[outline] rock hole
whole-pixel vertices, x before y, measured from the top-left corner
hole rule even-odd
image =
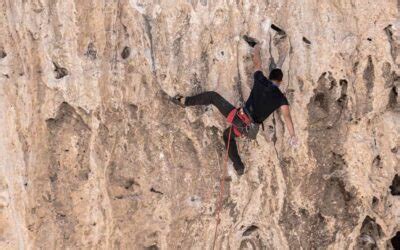
[[[378,204],[379,200],[378,198],[374,196],[372,200],[372,205],[374,206]]]
[[[271,28],[276,31],[279,35],[286,35],[286,32],[285,31],[274,24],[271,24]]]
[[[385,31],[387,35],[390,40],[392,39],[393,33],[391,29],[392,27],[391,23],[389,26],[388,24],[388,26],[384,28],[384,32]]]
[[[130,55],[131,51],[130,47],[126,46],[126,48],[125,46],[122,52],[121,51],[121,56],[123,59],[127,59]]]
[[[55,76],[56,79],[60,79],[68,75],[68,70],[65,68],[58,65],[59,64],[53,61]]]
[[[374,159],[372,163],[373,167],[381,167],[381,156],[379,155],[377,155]]]
[[[345,101],[346,101],[347,97],[347,95],[346,94],[342,94],[341,96],[337,101],[339,104],[340,105],[342,106]]]
[[[398,94],[397,90],[395,86],[393,86],[391,91],[390,92],[389,97],[389,101],[388,106],[391,108],[395,108],[397,106],[398,102]]]
[[[358,61],[354,63],[353,67],[353,71],[355,74],[358,70],[359,62]]]
[[[325,94],[320,92],[316,94],[315,97],[314,101],[318,103],[319,106],[325,110],[327,109],[326,105]]]
[[[347,92],[348,82],[345,80],[340,80],[339,85],[340,83],[341,89],[341,95],[339,99],[337,101],[340,107],[342,108],[344,107],[347,100]]]
[[[309,40],[305,37],[302,38],[302,39],[304,43],[308,44],[306,45],[311,45],[311,41]]]
[[[144,249],[148,250],[157,250],[160,248],[155,244],[150,246],[149,246]]]
[[[331,90],[337,86],[337,84],[336,80],[334,80],[330,81],[329,91],[330,90]]]
[[[395,148],[394,146],[391,150],[392,153],[396,154],[398,151],[398,147],[396,146]]]
[[[391,239],[391,243],[393,247],[395,250],[399,250],[400,248],[400,231],[398,231],[395,236]]]
[[[387,36],[389,44],[390,44],[391,52],[392,59],[395,61],[397,60],[397,58],[399,51],[398,45],[395,40],[393,36],[392,24],[391,26],[391,24],[384,28],[384,30]]]
[[[161,193],[163,192],[157,190],[152,187],[150,190],[150,192],[151,192],[163,195],[165,193]]]
[[[7,55],[7,53],[2,49],[0,49],[0,59],[2,59],[6,57]]]
[[[66,214],[61,213],[57,213],[57,217],[65,218],[66,216]]]
[[[132,179],[130,179],[124,184],[124,188],[128,190],[130,188],[134,185],[140,186],[139,184]]]
[[[332,163],[334,167],[334,169],[338,169],[341,168],[346,165],[346,163],[343,157],[343,155],[338,153],[332,152]]]
[[[138,106],[134,104],[130,104],[129,103],[128,108],[130,115],[131,119],[137,119]]]
[[[362,224],[359,237],[358,238],[358,242],[357,244],[360,249],[376,249],[377,245],[377,240],[381,237],[382,233],[382,230],[380,226],[370,216],[366,216]]]
[[[254,225],[249,226],[243,233],[242,236],[249,236],[250,234],[258,229],[258,227]]]
[[[53,174],[55,175],[51,175],[49,178],[52,183],[55,183],[53,182],[57,181],[58,177],[57,178],[57,174]]]
[[[367,38],[367,40],[371,42],[372,40],[372,38]]]
[[[93,43],[91,41],[88,45],[87,50],[85,54],[89,59],[94,60],[97,58],[97,52]]]
[[[400,177],[397,173],[394,178],[390,187],[391,193],[392,195],[396,195],[396,196],[400,195]]]
[[[309,213],[307,209],[303,208],[302,207],[299,211],[301,215],[305,217],[309,217]]]
[[[254,47],[257,43],[255,39],[246,35],[243,35],[242,39],[243,38],[246,43],[247,41],[247,43],[250,47]]]

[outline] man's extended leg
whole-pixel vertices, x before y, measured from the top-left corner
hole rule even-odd
[[[221,112],[226,118],[229,114],[235,107],[226,100],[220,95],[216,92],[210,91],[211,92],[206,92],[193,96],[185,98],[184,106],[205,105],[209,105],[211,104],[217,107],[220,112]],[[223,136],[226,147],[229,140],[229,149],[228,153],[229,157],[233,163],[233,165],[238,174],[239,175],[243,175],[244,171],[244,165],[240,158],[235,140],[236,136],[231,130],[230,141],[229,138],[230,128],[229,128],[224,131]],[[245,126],[241,120],[236,116],[234,117],[233,124],[240,130]]]
[[[218,109],[226,118],[230,113],[234,108],[235,107],[231,104],[219,94],[213,91],[208,91],[194,96],[188,97],[185,98],[185,106],[204,105],[209,105],[211,104],[218,108]]]
[[[233,131],[233,130],[230,132],[231,128],[232,127],[230,127],[226,129],[223,134],[223,138],[225,143],[226,148],[229,140],[229,149],[228,153],[229,157],[233,163],[233,165],[238,174],[238,175],[242,175],[244,172],[244,165],[239,156],[237,147],[235,139],[236,137]],[[230,134],[231,132],[230,137],[230,141],[229,138],[229,132]]]

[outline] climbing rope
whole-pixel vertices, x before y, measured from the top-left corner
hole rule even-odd
[[[228,160],[229,151],[231,135],[233,126],[231,126],[229,132],[228,141],[226,149],[226,153],[224,163],[223,175],[220,181],[220,189],[217,207],[216,208],[216,221],[215,232],[214,236],[213,245],[212,249],[214,250],[217,236],[219,223],[220,223],[220,211],[222,207],[223,198],[224,188],[224,184],[227,172]]]

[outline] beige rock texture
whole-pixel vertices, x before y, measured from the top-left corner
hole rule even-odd
[[[167,97],[177,94],[190,95],[208,90],[217,91],[237,107],[245,101],[253,85],[252,49],[240,38],[244,35],[254,36],[262,42],[263,68],[266,76],[271,68],[282,67],[285,74],[281,88],[288,98],[300,146],[292,149],[287,143],[288,133],[278,112],[268,118],[255,141],[239,139],[239,149],[246,167],[246,173],[239,179],[229,163],[220,223],[215,241],[215,249],[394,249],[400,243],[400,69],[400,1],[344,0],[285,0],[207,0],[125,0],[103,1],[75,0],[0,0],[0,249],[213,249],[216,209],[225,154],[222,132],[228,125],[214,107],[192,107],[183,109],[171,103]]]

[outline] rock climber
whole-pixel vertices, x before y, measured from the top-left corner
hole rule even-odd
[[[289,144],[293,146],[297,145],[297,141],[287,99],[278,87],[282,84],[283,74],[281,69],[276,68],[271,71],[268,78],[265,77],[262,71],[260,52],[260,44],[254,39],[244,35],[244,40],[254,49],[252,58],[254,66],[254,84],[249,97],[243,108],[236,108],[219,94],[213,91],[204,92],[197,95],[186,97],[179,95],[175,96],[172,101],[179,106],[184,107],[199,105],[214,105],[227,119],[232,125],[224,131],[223,136],[225,147],[229,145],[228,150],[228,154],[238,175],[243,175],[245,167],[239,155],[235,139],[237,137],[244,136],[254,140],[258,132],[259,125],[270,115],[276,110],[280,109],[287,127],[290,135]]]

